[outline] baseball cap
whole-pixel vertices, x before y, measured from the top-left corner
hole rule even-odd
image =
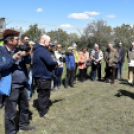
[[[77,46],[75,42],[74,44],[73,42],[72,47],[76,47]]]

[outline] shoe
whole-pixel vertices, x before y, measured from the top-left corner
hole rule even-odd
[[[71,88],[75,88],[75,86],[70,86]]]
[[[52,88],[55,90],[56,90],[59,88],[57,87]]]
[[[127,83],[132,84],[132,81],[128,80],[127,79]]]
[[[50,116],[51,115],[46,114],[43,116],[45,119],[49,119],[50,120],[54,118]]]
[[[115,83],[111,83],[111,86],[115,85],[113,84]]]
[[[19,132],[30,131],[37,129],[33,126],[24,126],[24,127],[19,129]]]
[[[29,98],[28,101],[33,102],[33,99],[31,98]]]
[[[58,90],[59,89],[62,87],[58,86]]]
[[[52,89],[51,90],[52,92],[56,92],[58,90]]]
[[[0,105],[0,109],[2,109],[3,105],[1,103]]]
[[[68,87],[66,86],[63,88],[68,89]]]
[[[76,84],[76,82],[75,80],[73,84]]]

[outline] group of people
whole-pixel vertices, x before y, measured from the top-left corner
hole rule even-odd
[[[49,106],[49,100],[51,91],[55,91],[61,88],[63,68],[65,62],[66,74],[64,84],[65,89],[67,89],[69,85],[71,88],[75,88],[77,72],[79,68],[79,75],[78,80],[83,83],[86,79],[88,67],[91,67],[91,80],[95,81],[97,76],[99,81],[101,81],[101,65],[103,58],[106,64],[104,81],[107,82],[111,81],[111,85],[113,85],[115,78],[118,78],[118,74],[120,70],[120,78],[122,78],[122,69],[125,58],[126,52],[122,45],[121,41],[118,48],[115,48],[112,43],[108,43],[107,48],[105,52],[103,52],[99,49],[99,45],[95,43],[94,48],[90,50],[90,52],[87,51],[87,47],[82,47],[82,49],[79,53],[77,50],[77,46],[74,42],[71,47],[70,45],[67,51],[63,53],[62,50],[62,45],[60,44],[55,45],[51,43],[51,38],[47,35],[42,35],[39,40],[39,43],[33,46],[29,44],[29,37],[26,33],[21,36],[21,41],[19,38],[19,32],[12,30],[8,29],[3,32],[3,37],[2,39],[4,43],[3,46],[0,46],[0,72],[1,76],[0,81],[0,107],[2,108],[4,101],[5,103],[5,134],[16,134],[16,128],[14,119],[16,115],[16,107],[18,103],[19,109],[19,132],[37,129],[33,126],[28,126],[29,118],[29,110],[28,101],[32,101],[31,98],[33,91],[33,79],[36,86],[38,97],[39,113],[40,117],[45,118],[51,118],[48,114]],[[129,64],[129,69],[128,82],[131,83],[133,82],[134,62],[134,41],[132,44],[132,48],[129,50],[127,55]]]

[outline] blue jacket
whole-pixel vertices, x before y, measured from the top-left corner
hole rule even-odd
[[[52,73],[52,69],[53,71],[54,69],[58,64],[57,62],[54,62],[49,51],[48,52],[47,48],[39,44],[36,44],[33,48],[33,57],[32,61],[33,65],[33,75],[34,77],[39,78],[51,79],[55,77],[54,73]]]
[[[1,76],[0,81],[0,94],[9,96],[10,94],[11,88],[20,88],[25,86],[24,83],[25,85],[28,81],[27,77],[27,73],[25,64],[27,63],[27,64],[31,63],[31,60],[30,56],[27,56],[23,58],[23,57],[21,58],[17,61],[11,57],[9,55],[7,51],[4,47],[0,47],[0,72]]]
[[[75,69],[75,59],[73,53],[69,52],[66,52],[65,55],[65,62],[66,68],[70,70]]]

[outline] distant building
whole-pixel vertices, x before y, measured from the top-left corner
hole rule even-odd
[[[6,29],[6,25],[5,18],[0,18],[0,39],[2,36],[2,32]]]
[[[5,18],[0,18],[0,32],[2,32],[6,29],[6,25]]]

